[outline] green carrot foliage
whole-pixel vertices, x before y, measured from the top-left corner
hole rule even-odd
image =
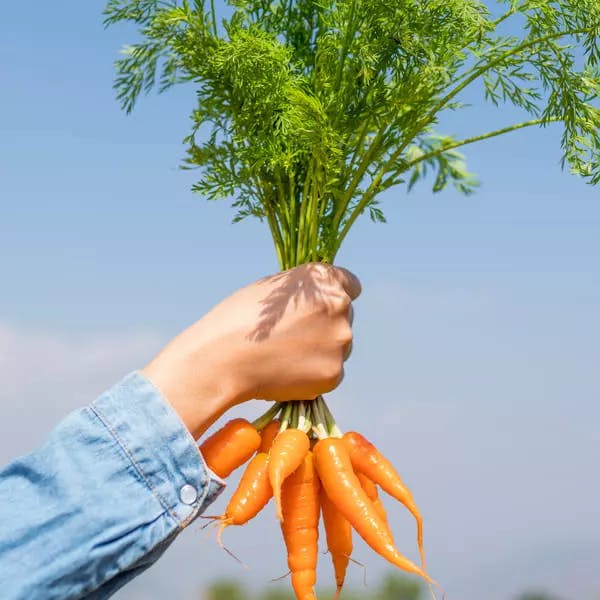
[[[409,188],[431,174],[435,193],[450,185],[467,194],[477,185],[458,148],[519,129],[557,122],[562,126],[563,165],[593,184],[600,182],[600,0],[504,0],[489,6],[477,0],[228,0],[218,11],[229,16],[217,22],[214,0],[109,0],[105,10],[105,23],[132,22],[138,27],[141,40],[125,48],[116,65],[116,91],[124,110],[131,111],[140,95],[156,87],[161,91],[183,81],[194,86],[197,94],[187,146],[186,166],[200,169],[200,180],[193,188],[209,199],[230,198],[236,210],[236,220],[252,215],[268,221],[283,268],[311,260],[332,261],[356,218],[366,212],[376,221],[385,221],[377,201],[384,190],[402,184]],[[478,89],[492,105],[513,105],[528,119],[463,139],[440,134],[435,130],[444,112],[464,109],[464,95]]]

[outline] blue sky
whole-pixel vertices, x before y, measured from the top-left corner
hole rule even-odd
[[[596,566],[600,560],[598,430],[600,385],[598,381],[600,215],[599,192],[560,170],[559,128],[526,131],[468,148],[469,166],[483,181],[477,194],[466,199],[451,191],[433,197],[424,183],[408,197],[403,189],[393,190],[383,199],[388,225],[357,224],[338,260],[361,276],[365,290],[356,307],[356,346],[344,382],[331,401],[342,427],[362,429],[394,459],[423,507],[432,573],[445,583],[449,598],[501,600],[528,586],[554,588],[566,598],[590,600],[600,597]],[[52,3],[11,3],[4,8],[0,29],[2,89],[0,119],[0,373],[4,383],[0,393],[0,457],[5,460],[31,447],[69,409],[87,402],[123,374],[141,365],[171,336],[238,287],[277,268],[266,227],[252,221],[233,226],[227,203],[210,204],[188,192],[195,174],[178,170],[194,92],[185,88],[143,99],[131,117],[122,114],[112,92],[113,62],[119,47],[133,38],[126,27],[105,31],[101,24],[102,3],[57,1]],[[237,575],[256,585],[285,571],[275,522],[267,517],[229,539],[236,553],[249,560],[256,538],[272,550],[273,562],[243,572],[198,531],[187,531],[158,566],[121,594],[121,598],[164,598],[172,588],[178,598],[189,598],[210,576],[202,567],[210,557],[210,575]],[[506,124],[513,114],[480,106],[445,122],[446,132],[470,134]],[[389,511],[409,554],[414,555],[412,524],[399,509]],[[356,553],[374,578],[386,567],[361,545]],[[255,414],[257,407],[247,406],[239,414]],[[363,574],[358,570],[351,578],[359,586]]]

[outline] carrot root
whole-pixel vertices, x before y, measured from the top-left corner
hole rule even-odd
[[[225,547],[222,541],[222,536],[225,529],[232,524],[232,520],[230,519],[222,519],[219,529],[217,533],[217,542],[221,548],[225,548]]]
[[[360,483],[353,470],[349,454],[344,441],[338,438],[327,438],[319,441],[315,446],[314,453],[317,470],[322,484],[328,497],[372,549],[401,570],[418,575],[429,583],[435,584],[434,580],[422,569],[401,554],[395,546],[390,530],[377,512]]]
[[[220,429],[207,438],[200,446],[200,451],[208,467],[217,475],[222,478],[228,477],[231,472],[246,462],[259,447],[261,442],[261,437],[257,430],[245,419],[238,418],[229,421]]]
[[[278,433],[273,442],[269,455],[268,473],[274,498],[275,498],[277,519],[282,522],[283,518],[281,496],[281,489],[284,482],[303,462],[309,450],[310,444],[309,438],[303,431],[296,429],[287,429]]]
[[[404,505],[414,517],[417,527],[417,540],[422,569],[426,571],[426,564],[423,540],[423,524],[422,517],[410,490],[406,487],[397,471],[391,463],[375,446],[359,433],[352,431],[345,433],[343,437],[352,465],[357,472],[362,473],[383,489],[387,493]]]
[[[308,452],[299,468],[285,481],[282,492],[282,503],[284,519],[280,523],[288,555],[288,563],[291,573],[292,586],[296,595],[297,600],[317,600],[313,590],[316,582],[316,571],[318,548],[318,526],[320,509],[319,500],[319,494],[320,482],[314,469],[312,453]]]

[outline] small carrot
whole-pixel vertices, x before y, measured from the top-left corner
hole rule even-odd
[[[360,434],[356,432],[346,432],[343,438],[347,448],[354,470],[364,474],[407,508],[415,518],[417,525],[417,539],[422,566],[425,568],[425,559],[423,547],[423,524],[421,515],[411,493],[405,485],[390,461],[379,452],[376,447]]]
[[[333,564],[337,588],[335,598],[337,598],[341,592],[344,582],[347,568],[353,548],[351,526],[347,519],[342,515],[334,504],[329,499],[323,488],[321,488],[320,495],[321,509],[326,536],[328,549],[331,555]]]
[[[388,524],[387,515],[385,508],[379,496],[376,484],[367,477],[367,476],[360,472],[355,472],[356,475],[363,489],[373,504],[378,513],[385,523]]]
[[[370,547],[395,566],[405,571],[419,575],[429,583],[436,584],[426,572],[398,552],[394,544],[392,536],[388,528],[372,504],[354,472],[352,466],[346,445],[341,438],[326,438],[319,441],[315,446],[314,450],[315,466],[322,485],[328,497]]]
[[[243,525],[256,516],[264,507],[272,496],[272,489],[268,477],[268,455],[264,453],[258,453],[251,460],[245,470],[238,486],[231,498],[224,513],[220,518],[221,522],[218,537],[220,541],[223,530],[230,525]]]
[[[222,519],[232,525],[241,525],[246,523],[257,515],[264,507],[272,496],[272,489],[268,477],[268,455],[264,453],[258,453],[251,460],[246,468],[238,486],[231,498]]]
[[[200,447],[200,451],[210,469],[217,475],[222,478],[229,476],[231,472],[246,462],[259,447],[261,442],[260,433],[245,419],[237,418],[231,420],[205,440]]]
[[[281,527],[288,554],[288,564],[291,574],[292,584],[297,600],[318,600],[313,590],[316,582],[316,571],[318,547],[319,497],[320,483],[314,467],[314,462],[312,452],[306,452],[301,464],[284,482],[282,488],[282,505],[283,519],[281,523]]]
[[[292,474],[302,463],[309,449],[310,441],[306,433],[298,429],[286,429],[278,434],[274,440],[269,454],[268,473],[276,504],[277,517],[281,521],[283,517],[281,505],[281,487],[286,478]]]
[[[258,452],[263,452],[268,454],[270,450],[272,444],[279,431],[280,425],[280,420],[273,420],[266,426],[262,430],[260,434],[261,436],[261,444],[259,448]]]

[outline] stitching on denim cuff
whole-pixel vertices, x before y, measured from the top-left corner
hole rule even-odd
[[[117,443],[121,448],[131,463],[141,479],[157,499],[163,507],[176,522],[180,524],[180,520],[171,509],[165,499],[152,484],[139,465],[130,451],[99,408],[93,404],[89,407],[114,438]]]
[[[207,477],[209,477],[208,472],[208,468],[199,450],[197,441],[183,422],[177,412],[169,402],[164,394],[160,389],[147,375],[143,374],[139,371],[135,371],[134,373],[148,383],[157,396],[160,398],[166,410],[174,416],[179,422],[182,428],[186,433],[188,438],[197,451],[201,458],[207,472]]]

